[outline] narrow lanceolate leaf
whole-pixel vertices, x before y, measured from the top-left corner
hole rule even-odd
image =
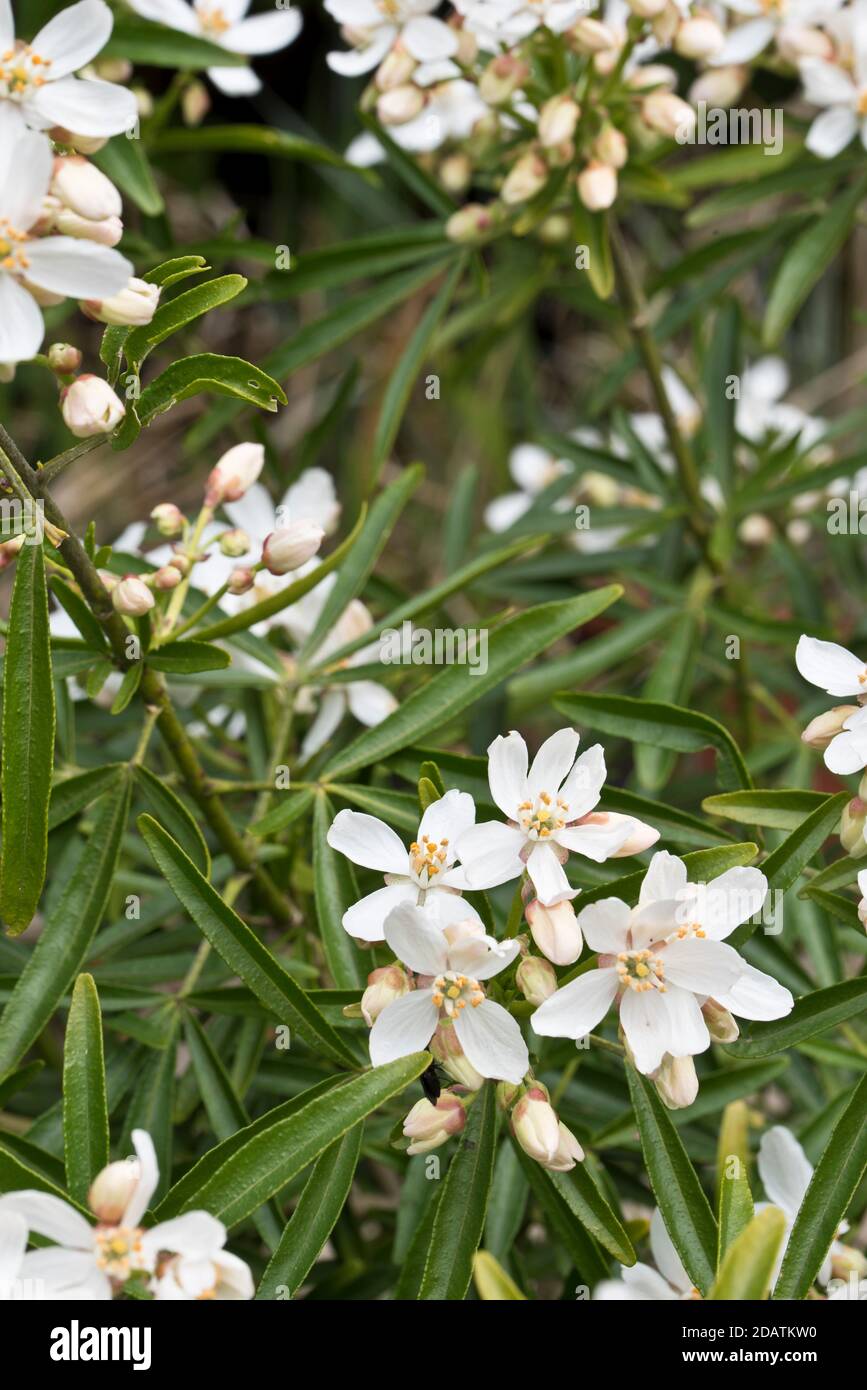
[[[96,1174],[107,1164],[109,1155],[109,1132],[101,1014],[97,990],[92,975],[81,973],[75,983],[65,1037],[63,1067],[63,1133],[67,1186],[72,1196],[81,1203],[85,1202],[89,1188]]]
[[[691,1280],[703,1295],[707,1296],[714,1280],[717,1251],[717,1226],[707,1198],[681,1140],[652,1084],[631,1065],[626,1064],[626,1073],[641,1140],[645,1163],[655,1197],[670,1237]]]
[[[790,1047],[839,1025],[867,1009],[867,975],[857,977],[810,993],[797,1000],[792,1010],[786,1017],[768,1022],[751,1024],[741,1038],[726,1047],[726,1051],[739,1058],[752,1058],[763,1057]]]
[[[109,764],[99,768],[90,769],[55,783],[52,788],[49,809],[48,823],[51,830],[71,819],[125,776],[125,764]]]
[[[483,1301],[527,1301],[525,1296],[491,1253],[481,1249],[476,1254],[473,1261],[473,1278],[478,1296]]]
[[[642,697],[652,701],[683,703],[689,696],[697,646],[698,625],[693,613],[685,611],[674,625],[655,665],[643,688]],[[666,785],[676,761],[676,754],[655,744],[638,743],[635,750],[635,764],[640,784],[644,789],[655,791]]]
[[[582,723],[602,733],[626,738],[637,743],[646,743],[684,753],[713,747],[718,754],[718,775],[723,786],[749,788],[753,784],[739,747],[723,725],[706,715],[674,705],[622,696],[580,693],[555,697],[554,705],[576,723]]]
[[[22,932],[33,918],[43,887],[47,863],[48,810],[51,788],[54,747],[55,709],[43,550],[40,544],[24,544],[19,553],[9,619],[4,668],[2,775],[2,851],[0,855],[0,915],[13,935]]]
[[[362,988],[366,982],[367,967],[355,942],[341,924],[347,909],[358,901],[359,895],[352,866],[345,856],[332,849],[327,840],[328,830],[334,818],[334,809],[323,792],[316,796],[313,831],[314,903],[324,951],[329,970],[338,988]]]
[[[494,1084],[488,1081],[477,1095],[470,1109],[457,1151],[452,1157],[434,1219],[423,1272],[417,1296],[419,1300],[458,1301],[465,1297],[472,1275],[473,1258],[481,1241],[492,1176],[497,1125],[497,1114]]]
[[[256,1295],[258,1300],[293,1297],[304,1281],[330,1235],[348,1197],[360,1154],[363,1129],[361,1122],[327,1149],[317,1161],[279,1244],[263,1276]]]
[[[200,828],[192,813],[175,792],[146,768],[139,765],[134,769],[139,790],[150,807],[159,823],[171,834],[202,874],[209,877],[211,869],[210,853]]]
[[[718,1268],[732,1242],[737,1238],[753,1218],[754,1208],[748,1175],[749,1149],[749,1110],[744,1100],[736,1100],[726,1106],[720,1127],[717,1151]]]
[[[582,1280],[592,1285],[607,1277],[609,1271],[607,1261],[595,1242],[585,1229],[571,1201],[572,1190],[553,1181],[564,1176],[543,1168],[531,1158],[513,1141],[514,1151],[532,1194],[541,1209],[547,1225],[568,1254]]]
[[[784,255],[769,293],[763,327],[763,341],[768,346],[775,346],[814,286],[831,264],[851,232],[858,210],[867,190],[867,179],[861,176],[833,201],[828,209],[799,235]]]
[[[143,815],[138,820],[139,829],[157,865],[176,896],[213,947],[275,1017],[293,1027],[316,1048],[341,1065],[355,1068],[358,1061],[351,1050],[295,981],[234,911],[227,906],[174,839],[151,816]]]
[[[325,1093],[243,1143],[184,1204],[182,1210],[202,1207],[230,1226],[245,1219],[372,1112],[400,1094],[428,1068],[431,1054],[417,1053],[353,1077],[335,1091]]]
[[[128,778],[124,778],[115,788],[102,797],[95,812],[91,833],[65,886],[46,917],[43,929],[0,1019],[0,1077],[13,1068],[43,1029],[83,963],[108,903],[127,818],[130,790]]]
[[[867,1075],[861,1080],[836,1125],[817,1165],[792,1229],[782,1267],[772,1296],[776,1299],[798,1299],[806,1296],[821,1267],[839,1225],[867,1167]]]
[[[448,666],[402,701],[400,707],[376,727],[363,733],[335,758],[324,774],[331,780],[341,779],[363,767],[387,757],[456,717],[509,675],[541,653],[555,641],[597,616],[619,598],[623,591],[619,585],[609,585],[574,599],[541,605],[505,621],[489,635],[487,670],[483,673],[473,671],[469,666]]]
[[[786,1229],[786,1217],[779,1208],[770,1206],[754,1216],[729,1247],[724,1257],[716,1279],[708,1297],[716,1301],[739,1301],[762,1300],[767,1298],[776,1262]]]
[[[792,830],[796,828],[814,812],[827,802],[828,796],[821,792],[795,789],[762,789],[753,791],[743,790],[706,797],[702,803],[702,809],[712,815],[722,816],[739,823],[769,828]]]
[[[805,867],[838,826],[843,809],[849,799],[848,793],[842,792],[827,798],[804,820],[792,832],[768,857],[762,866],[771,891],[784,892],[794,884]],[[729,941],[732,946],[739,947],[754,933],[759,924],[758,918],[741,924],[731,935]]]
[[[125,340],[125,355],[134,371],[154,347],[202,315],[232,300],[246,287],[247,280],[241,275],[227,275],[195,286],[159,306],[149,323],[132,331]]]

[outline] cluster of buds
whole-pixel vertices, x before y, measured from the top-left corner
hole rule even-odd
[[[512,1133],[520,1146],[528,1156],[549,1170],[560,1172],[569,1171],[584,1158],[584,1151],[575,1136],[562,1122],[551,1104],[547,1088],[536,1080],[526,1089],[510,1087],[503,1082],[498,1090],[500,1101],[504,1108],[511,1108],[510,1125]]]
[[[40,235],[55,233],[114,247],[120,241],[123,231],[121,195],[109,179],[81,154],[56,156],[49,191],[44,199],[36,229]]]

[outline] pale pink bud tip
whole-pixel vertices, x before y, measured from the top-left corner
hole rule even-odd
[[[581,930],[571,903],[567,901],[547,907],[534,898],[525,909],[525,916],[537,947],[547,959],[557,965],[566,965],[574,963],[580,955],[583,942]]]
[[[377,968],[368,975],[367,986],[361,1000],[361,1011],[367,1025],[371,1028],[379,1015],[388,1005],[409,992],[410,988],[410,980],[405,971],[396,964],[385,967]]]
[[[210,507],[214,507],[225,501],[238,501],[258,478],[264,465],[264,446],[249,442],[236,445],[224,454],[210,473],[206,487],[205,502]]]
[[[47,353],[49,364],[52,370],[60,375],[66,375],[76,372],[81,365],[82,353],[78,348],[66,343],[55,343],[50,345]]]
[[[172,538],[180,535],[184,529],[185,519],[179,508],[174,503],[161,503],[152,509],[150,516],[160,534],[167,538]]]
[[[88,1201],[91,1209],[100,1222],[111,1225],[119,1224],[140,1180],[141,1171],[139,1161],[134,1158],[110,1163],[98,1173],[89,1190]]]
[[[803,731],[801,738],[804,743],[815,749],[824,750],[834,738],[842,732],[846,721],[858,712],[859,707],[854,705],[843,705],[834,708],[814,718]]]
[[[463,1130],[466,1120],[466,1112],[461,1100],[445,1091],[433,1105],[427,1098],[417,1102],[406,1117],[403,1128],[403,1135],[412,1140],[407,1152],[412,1155],[428,1151],[439,1146]]]
[[[577,181],[578,192],[582,203],[589,211],[600,211],[611,207],[617,197],[618,183],[616,168],[596,160],[587,165],[578,176]]]
[[[123,615],[133,617],[142,616],[154,607],[155,599],[149,587],[136,575],[127,575],[112,590],[112,601],[116,610]]]
[[[323,528],[313,521],[301,520],[270,534],[265,541],[262,554],[262,563],[269,572],[275,575],[284,575],[298,568],[309,560],[318,551],[325,536]]]
[[[93,375],[84,374],[61,393],[61,412],[68,429],[79,439],[112,432],[125,415],[125,407],[116,394],[106,381]]]

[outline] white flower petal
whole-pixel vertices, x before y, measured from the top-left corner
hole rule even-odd
[[[511,452],[509,458],[509,470],[514,480],[523,493],[528,495],[528,501],[541,492],[555,479],[557,471],[555,461],[548,450],[531,443],[524,443],[515,447]]]
[[[0,42],[8,47],[15,37],[14,19],[11,6],[11,0],[0,0]]]
[[[386,873],[404,875],[408,873],[408,851],[396,833],[381,820],[366,813],[345,809],[339,812],[328,831],[327,842],[334,849],[343,854],[357,865]]]
[[[130,7],[137,13],[145,18],[186,33],[197,34],[200,30],[199,20],[192,8],[183,0],[128,0]]]
[[[844,696],[863,693],[864,685],[858,678],[865,675],[865,663],[846,649],[838,644],[802,635],[798,642],[795,655],[796,666],[803,678],[834,696]]]
[[[437,976],[448,968],[448,954],[447,941],[440,926],[421,908],[411,903],[403,903],[392,909],[384,924],[385,939],[398,958],[413,971],[426,975]]]
[[[800,61],[799,68],[804,86],[804,97],[810,103],[821,106],[854,103],[857,97],[857,91],[851,79],[841,67],[817,58],[807,58]]]
[[[140,1177],[124,1211],[123,1224],[130,1226],[138,1226],[158,1185],[159,1179],[159,1168],[155,1147],[149,1133],[142,1129],[134,1129],[131,1134],[140,1170]]]
[[[458,893],[444,891],[441,886],[434,889],[428,889],[425,894],[424,910],[433,914],[441,929],[451,925],[469,920],[480,921],[479,915],[469,902]]]
[[[268,54],[283,49],[294,41],[302,27],[301,11],[292,7],[272,13],[259,14],[233,26],[224,36],[223,42],[226,48],[233,52],[248,55]]]
[[[677,899],[687,885],[687,871],[684,862],[666,851],[659,851],[653,855],[641,886],[638,903],[639,907],[662,899]]]
[[[606,777],[604,750],[601,745],[597,744],[590,747],[578,758],[560,790],[560,796],[568,805],[567,817],[569,821],[576,820],[590,812],[597,805]]]
[[[0,1209],[0,1300],[4,1299],[4,1285],[8,1285],[19,1276],[21,1264],[27,1246],[28,1230],[27,1222],[21,1214]]]
[[[341,509],[332,477],[324,468],[312,467],[304,470],[284,494],[280,504],[286,511],[287,519],[308,519],[317,523],[328,535],[333,531],[339,519]]]
[[[62,236],[51,236],[32,242],[28,247],[28,278],[33,284],[53,293],[79,298],[98,299],[108,297],[124,288],[133,272],[133,266],[115,250],[88,241]]]
[[[418,895],[417,887],[408,880],[402,883],[390,885],[365,896],[348,908],[342,919],[342,925],[349,934],[357,939],[369,942],[384,941],[384,920],[393,909],[403,903],[415,903]]]
[[[782,399],[788,390],[790,379],[789,369],[783,358],[771,355],[761,358],[747,368],[742,377],[742,399],[753,398],[765,405],[770,405]]]
[[[207,75],[211,82],[225,95],[233,97],[252,96],[261,90],[263,84],[250,66],[216,66],[207,69]]]
[[[461,834],[475,823],[475,806],[472,796],[467,793],[451,788],[444,796],[430,804],[423,814],[418,831],[418,840],[426,835],[437,843],[448,839],[446,862],[451,863],[455,856],[455,844]]]
[[[531,504],[531,497],[519,492],[512,492],[493,499],[486,508],[484,514],[484,521],[487,528],[494,533],[500,533],[506,531],[518,521],[528,511]]]
[[[627,938],[630,922],[631,910],[626,903],[614,897],[600,900],[584,908],[578,915],[578,921],[588,945],[596,952],[616,954],[628,948]]]
[[[0,272],[0,363],[13,363],[29,360],[38,352],[44,337],[44,325],[41,312],[33,297],[7,274]]]
[[[226,1228],[217,1218],[202,1210],[193,1210],[165,1222],[160,1223],[144,1232],[142,1239],[143,1250],[154,1255],[162,1251],[176,1252],[194,1259],[209,1257],[221,1249],[226,1240]]]
[[[454,1023],[455,1031],[467,1058],[480,1074],[489,1078],[520,1084],[529,1068],[529,1054],[517,1021],[503,1008],[492,1000],[485,999],[476,1007],[469,1006],[461,1011]]]
[[[52,176],[53,158],[51,145],[47,137],[35,131],[25,130],[15,109],[0,102],[0,139],[4,143],[0,152],[0,215],[19,231],[27,231],[37,219]],[[38,243],[30,242],[27,248],[28,255],[33,246]]]
[[[554,849],[549,842],[537,841],[533,847],[526,862],[526,868],[540,902],[545,906],[553,906],[558,903],[576,897],[580,890],[572,888]]]
[[[370,43],[364,49],[335,50],[326,54],[326,63],[331,70],[342,76],[351,77],[359,76],[377,67],[391,47],[393,41],[398,31],[391,25],[381,27],[373,36]]]
[[[698,920],[709,938],[718,941],[724,940],[737,926],[753,917],[761,908],[767,894],[767,878],[758,868],[741,866],[728,870],[706,884],[695,885],[696,891],[688,905],[689,920]],[[682,916],[686,921],[687,905],[685,901]]]
[[[137,107],[132,92],[117,84],[94,78],[65,77],[58,81],[49,82],[35,92],[27,104],[28,112],[33,111],[46,126],[59,125],[79,135],[100,138],[111,136],[134,128],[137,117]]]
[[[688,938],[668,944],[662,953],[666,981],[699,994],[718,997],[718,990],[726,991],[736,982],[742,971],[743,963],[736,951],[721,942],[708,939]]]
[[[494,887],[520,876],[524,868],[520,853],[526,841],[522,831],[498,822],[483,822],[468,829],[460,837],[456,848],[469,884],[476,890]]]
[[[635,831],[636,823],[628,818],[612,820],[607,819],[597,821],[591,819],[555,832],[556,841],[568,850],[580,854],[596,863],[603,863],[627,842]]]
[[[571,728],[564,728],[554,733],[542,744],[534,758],[527,777],[527,794],[533,800],[543,791],[555,796],[572,770],[580,740],[578,732]]]
[[[666,1228],[660,1210],[656,1208],[650,1221],[650,1248],[657,1267],[668,1283],[681,1293],[686,1293],[692,1289],[692,1282],[683,1266]]]
[[[431,989],[413,991],[387,1005],[375,1020],[370,1036],[370,1054],[373,1065],[378,1066],[426,1048],[436,1029],[439,1017],[438,1011],[432,1000]]]
[[[734,986],[723,994],[714,996],[717,1002],[737,1016],[754,1020],[767,1021],[787,1016],[795,1004],[791,992],[769,975],[744,962],[742,972]]]
[[[851,731],[845,730],[834,737],[824,751],[823,760],[830,771],[841,776],[852,774],[867,766],[867,728],[861,728]]]
[[[762,51],[774,37],[775,29],[773,22],[765,18],[758,18],[745,24],[737,26],[729,32],[722,48],[710,61],[710,67],[725,65],[740,65],[748,62]]]
[[[594,1290],[593,1299],[600,1301],[667,1301],[676,1300],[677,1296],[657,1271],[640,1262],[631,1267],[622,1267],[622,1279],[618,1281],[604,1281]]]
[[[495,805],[510,819],[516,819],[518,806],[526,798],[528,759],[528,751],[525,741],[519,733],[513,730],[506,736],[498,736],[488,748],[488,775],[491,794]]]
[[[442,21],[430,16],[419,16],[411,19],[404,25],[401,35],[401,42],[413,57],[421,62],[429,62],[451,57],[457,52],[458,42],[456,31]]]
[[[109,1280],[96,1264],[93,1252],[65,1249],[60,1246],[28,1252],[23,1259],[20,1276],[25,1285],[33,1285],[37,1301],[109,1301],[112,1297],[112,1288]]]
[[[671,1036],[668,1001],[673,989],[664,994],[654,989],[640,992],[631,988],[627,988],[621,1001],[620,1010],[620,1021],[637,1067],[643,1074],[650,1074],[659,1067],[666,1052],[675,1050],[669,1046]],[[682,1056],[688,1049],[682,1048]]]
[[[694,1056],[708,1049],[711,1040],[709,1032],[696,996],[691,990],[670,984],[662,997],[667,1017],[668,1039],[666,1050],[674,1057]]]
[[[27,1222],[29,1230],[67,1247],[77,1250],[93,1250],[93,1227],[68,1203],[52,1194],[26,1189],[6,1194],[0,1198],[0,1213],[10,1211],[17,1213]]]
[[[392,693],[377,682],[367,680],[353,682],[347,686],[347,695],[350,711],[356,719],[367,727],[374,727],[381,723],[398,708],[398,702]]]
[[[539,1007],[531,1017],[531,1026],[539,1036],[555,1036],[576,1039],[586,1036],[606,1014],[618,990],[619,978],[615,968],[589,970],[557,991]]]
[[[758,1168],[767,1196],[771,1202],[780,1207],[791,1220],[797,1214],[813,1175],[813,1170],[802,1147],[787,1128],[780,1126],[775,1126],[763,1135],[759,1147]]]
[[[112,31],[113,19],[110,9],[104,0],[80,0],[79,3],[64,8],[37,33],[32,42],[33,51],[50,63],[52,80],[64,77],[89,63],[104,47]]]

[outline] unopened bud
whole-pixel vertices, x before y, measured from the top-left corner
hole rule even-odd
[[[399,40],[382,61],[375,75],[375,84],[380,93],[408,84],[416,67],[416,61]]]
[[[547,960],[533,956],[527,956],[521,960],[516,972],[516,982],[518,987],[530,1003],[538,1007],[557,990],[557,978],[553,967]]]
[[[174,538],[182,534],[185,523],[185,519],[179,508],[174,503],[163,503],[154,507],[150,514],[160,535],[166,538]]]
[[[760,513],[751,513],[743,519],[738,528],[738,537],[744,544],[752,546],[766,546],[774,537],[774,528],[770,519]]]
[[[82,360],[82,353],[78,348],[66,343],[54,343],[49,346],[47,355],[51,369],[59,375],[67,375],[78,371]]]
[[[829,36],[822,30],[812,26],[793,24],[784,24],[776,33],[776,47],[781,57],[796,67],[803,58],[816,58],[830,62],[834,56],[834,46]]]
[[[523,1150],[536,1161],[545,1164],[553,1160],[557,1152],[560,1140],[558,1116],[543,1091],[533,1086],[525,1092],[513,1109],[510,1121],[512,1132]]]
[[[209,507],[214,507],[225,501],[238,501],[258,478],[264,464],[264,446],[249,442],[236,445],[224,454],[211,472],[206,485],[205,502]]]
[[[842,705],[833,708],[812,719],[802,733],[801,738],[803,742],[814,749],[823,750],[842,732],[846,721],[859,712],[859,706],[851,705]]]
[[[192,128],[199,126],[210,109],[212,103],[210,95],[204,83],[196,79],[184,88],[180,102],[181,115],[185,125]]]
[[[616,33],[608,24],[586,17],[579,20],[568,32],[568,36],[574,46],[582,53],[595,54],[619,48],[620,42]]]
[[[105,380],[90,374],[84,374],[61,392],[61,412],[68,429],[79,439],[112,432],[125,415],[125,407],[114,391]]]
[[[480,77],[478,87],[479,95],[486,104],[495,106],[505,103],[522,85],[530,74],[530,65],[510,52],[493,58]]]
[[[692,1056],[674,1057],[666,1053],[661,1065],[651,1078],[662,1101],[670,1109],[681,1109],[693,1104],[698,1092],[698,1080]]]
[[[172,565],[167,565],[160,568],[154,573],[152,580],[154,587],[162,591],[168,591],[174,589],[182,582],[184,577],[178,569]]]
[[[484,239],[494,226],[495,218],[490,207],[480,204],[470,203],[451,215],[446,223],[446,235],[452,240],[458,242],[472,242]]]
[[[417,117],[425,105],[425,97],[421,89],[411,84],[404,84],[381,93],[377,101],[377,117],[382,125],[397,125],[405,123]]]
[[[59,199],[63,205],[87,220],[97,222],[110,217],[121,217],[123,208],[121,195],[108,178],[94,165],[80,155],[58,156],[54,163],[54,170],[50,186],[50,193]]]
[[[452,1079],[473,1091],[479,1090],[484,1083],[484,1078],[473,1066],[464,1053],[451,1021],[442,1020],[438,1026],[427,1048]]]
[[[599,162],[592,162],[585,167],[577,177],[578,194],[583,205],[590,211],[599,211],[611,207],[617,196],[618,182],[616,169],[609,165]]]
[[[90,1208],[99,1221],[107,1225],[116,1225],[120,1223],[141,1178],[141,1168],[138,1159],[128,1159],[110,1163],[97,1174],[89,1190],[88,1201]]]
[[[86,136],[78,134],[62,126],[54,126],[47,132],[56,144],[72,148],[80,154],[87,156],[99,152],[107,143],[108,137]]]
[[[531,151],[523,155],[512,168],[504,181],[501,191],[502,202],[510,206],[527,201],[536,195],[545,185],[549,176],[549,169],[544,159],[539,155]]]
[[[695,128],[697,119],[695,110],[671,92],[663,91],[654,91],[645,97],[641,106],[641,115],[643,120],[651,129],[668,138],[677,138],[682,144],[688,140]]]
[[[118,582],[112,593],[112,600],[115,610],[125,616],[135,617],[142,616],[154,607],[155,599],[149,587],[136,575],[127,575]]]
[[[713,998],[708,998],[702,1006],[702,1011],[708,1031],[713,1041],[720,1043],[732,1043],[739,1037],[739,1026],[729,1010],[719,1004]]]
[[[525,907],[525,916],[535,943],[544,956],[556,965],[566,965],[574,963],[580,955],[583,942],[582,934],[571,902],[566,901],[547,907],[535,898]]]
[[[236,567],[231,573],[227,582],[227,592],[238,597],[248,592],[255,586],[255,575],[252,569],[245,567]]]
[[[831,1250],[832,1278],[848,1280],[851,1273],[855,1274],[862,1280],[867,1273],[867,1257],[860,1251],[850,1246],[843,1246],[838,1244]]]
[[[428,1099],[419,1100],[412,1108],[404,1120],[403,1135],[413,1141],[406,1150],[409,1155],[423,1153],[438,1147],[463,1130],[466,1122],[466,1109],[457,1096],[444,1092],[433,1105]]]
[[[676,71],[667,65],[659,64],[645,64],[637,67],[630,73],[627,79],[627,85],[633,89],[641,91],[651,88],[660,88],[672,91],[677,85],[678,79]]]
[[[301,520],[273,532],[266,538],[262,553],[262,563],[270,573],[278,576],[289,573],[305,563],[318,551],[325,536],[323,528],[311,520]]]
[[[842,812],[840,839],[843,849],[854,858],[862,857],[867,852],[867,843],[864,838],[864,828],[867,821],[867,803],[859,797],[854,797],[847,805]]]
[[[629,8],[637,17],[651,19],[661,14],[666,8],[669,0],[628,0]]]
[[[119,217],[111,217],[96,221],[92,221],[69,209],[61,208],[53,214],[52,227],[59,234],[81,240],[86,240],[112,248],[118,244],[123,234],[123,223]]]
[[[546,147],[553,147],[572,139],[580,114],[580,106],[569,93],[564,92],[548,100],[543,106],[540,113],[537,127],[540,143]]]
[[[628,143],[624,133],[608,122],[602,129],[594,142],[593,151],[597,160],[616,169],[620,169],[626,164],[628,157]]]
[[[142,326],[151,322],[159,302],[161,290],[158,286],[133,276],[124,289],[115,295],[103,300],[82,301],[82,308],[90,318],[109,325],[122,326]]]
[[[679,25],[674,40],[674,50],[686,58],[705,60],[710,59],[721,50],[725,42],[724,32],[715,20],[705,15],[699,15],[688,19]]]
[[[744,65],[730,65],[712,68],[700,74],[690,87],[688,95],[690,103],[697,106],[703,100],[708,107],[728,107],[737,101],[743,90],[749,77],[749,68]]]
[[[237,558],[247,553],[250,548],[250,538],[246,532],[238,527],[226,531],[221,534],[218,542],[221,553],[229,558]]]
[[[410,991],[410,982],[406,973],[397,963],[373,970],[367,977],[367,986],[361,1000],[361,1013],[370,1028],[384,1008]]]

